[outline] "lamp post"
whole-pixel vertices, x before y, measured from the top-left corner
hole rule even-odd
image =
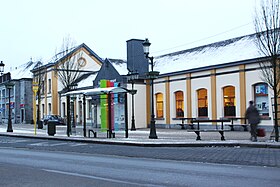
[[[75,108],[74,110],[76,100],[76,96],[74,95],[72,96],[71,97],[71,101],[72,115],[71,114],[72,118],[72,125],[71,130],[72,128],[72,133],[76,134],[76,128],[75,113]]]
[[[150,129],[150,133],[149,138],[152,139],[157,139],[156,129],[155,124],[154,105],[154,79],[156,79],[158,77],[159,73],[158,71],[154,71],[154,61],[153,63],[154,57],[149,57],[149,48],[151,44],[147,38],[146,38],[144,42],[143,41],[143,46],[145,57],[149,60],[150,60],[151,69],[152,70],[147,73],[148,77],[151,81],[150,80],[151,88],[151,114]]]
[[[67,132],[66,132],[68,137],[70,137],[71,131],[71,115],[70,100],[70,95],[66,95],[67,109]],[[72,84],[68,85],[68,87],[67,91],[69,92],[70,91],[72,91],[72,90],[77,88],[77,84]]]
[[[8,113],[9,111],[8,117],[8,121],[7,132],[13,132],[12,124],[11,115],[11,105],[10,107],[11,102],[10,100],[11,94],[10,94],[12,87],[13,89],[14,83],[10,81],[5,84],[6,88],[7,90],[8,88],[8,103],[9,109]]]
[[[132,112],[131,127],[131,131],[135,131],[136,129],[135,122],[134,107],[134,95],[136,94],[137,90],[134,90],[134,85],[136,78],[137,80],[139,75],[138,72],[133,71],[129,71],[128,76],[127,74],[128,82],[130,82],[132,84],[132,88],[130,94],[131,92],[132,98]]]

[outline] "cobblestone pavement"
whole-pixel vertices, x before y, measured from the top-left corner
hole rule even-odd
[[[5,136],[7,137],[1,137],[0,142],[0,147],[20,148],[37,150],[52,151],[59,151],[73,153],[73,154],[78,153],[119,156],[134,157],[148,158],[169,160],[184,161],[199,162],[212,163],[242,165],[273,167],[280,168],[280,149],[266,148],[238,147],[223,147],[219,146],[217,147],[213,146],[209,147],[151,147],[131,146],[121,145],[101,144],[85,143],[68,141],[58,140],[49,140],[30,138],[18,138]]]

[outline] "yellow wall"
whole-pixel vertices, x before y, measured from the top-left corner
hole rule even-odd
[[[239,67],[240,71],[239,75],[240,83],[240,116],[243,117],[244,117],[246,109],[246,83],[245,70],[244,72],[245,68],[245,65],[240,65]],[[244,121],[241,123],[245,123]]]
[[[56,72],[54,71],[52,71],[51,74],[52,90],[51,89],[52,99],[52,114],[58,114],[56,115],[60,114],[58,112],[58,80],[56,74],[55,76]]]
[[[187,77],[186,84],[187,92],[186,90],[187,105],[187,117],[190,118],[192,117],[192,105],[191,90],[192,92],[191,85],[191,81],[190,77],[191,79],[191,75],[190,73],[185,77]]]
[[[212,114],[212,119],[217,119],[217,97],[216,88],[217,90],[216,85],[216,74],[215,76],[216,71],[215,69],[211,71],[211,98],[212,108],[211,106]]]
[[[166,116],[165,114],[166,120],[166,124],[170,124],[170,86],[169,77],[166,77],[165,90],[165,99],[166,103],[165,106]]]

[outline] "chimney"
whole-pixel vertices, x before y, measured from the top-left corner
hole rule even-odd
[[[143,40],[136,39],[132,39],[127,41],[127,69],[130,71],[137,71],[139,74],[139,76],[144,76],[149,70],[149,65],[148,61],[145,57],[142,43],[145,41]]]

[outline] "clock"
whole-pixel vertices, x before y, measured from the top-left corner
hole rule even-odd
[[[86,65],[86,61],[84,57],[83,59],[82,57],[78,59],[78,62],[79,66],[84,67]]]

